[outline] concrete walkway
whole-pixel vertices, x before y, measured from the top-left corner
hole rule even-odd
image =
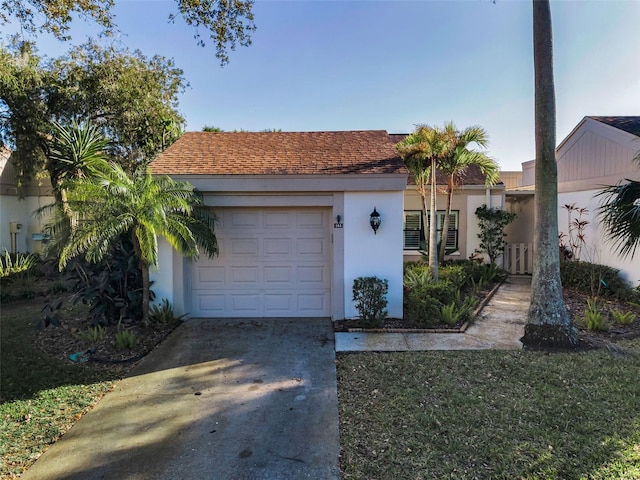
[[[439,350],[482,350],[489,349],[518,350],[523,347],[519,339],[523,336],[529,304],[531,281],[531,277],[512,276],[505,281],[480,313],[479,318],[463,333],[356,333],[336,332],[335,337],[336,352],[377,351],[416,351]]]

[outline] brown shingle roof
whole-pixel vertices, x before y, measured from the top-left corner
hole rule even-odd
[[[285,132],[192,132],[186,133],[150,164],[155,174],[219,175],[289,175],[374,174],[407,173],[386,130],[374,131]]]

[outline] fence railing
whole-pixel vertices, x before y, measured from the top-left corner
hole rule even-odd
[[[532,243],[517,243],[515,244],[508,244],[505,248],[503,258],[504,264],[503,268],[512,274],[531,274],[533,271],[533,263],[534,259]]]

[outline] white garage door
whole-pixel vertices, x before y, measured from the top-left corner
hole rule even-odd
[[[192,303],[191,316],[196,317],[320,317],[330,316],[330,271],[331,259],[330,236],[330,210],[314,208],[282,209],[258,209],[228,208],[215,210],[219,221],[216,230],[220,253],[216,258],[201,258],[192,266]]]

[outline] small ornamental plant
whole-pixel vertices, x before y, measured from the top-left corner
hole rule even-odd
[[[353,289],[353,299],[360,318],[368,328],[372,328],[381,326],[388,313],[386,309],[387,303],[386,295],[388,292],[388,280],[374,277],[359,277],[354,280]]]

